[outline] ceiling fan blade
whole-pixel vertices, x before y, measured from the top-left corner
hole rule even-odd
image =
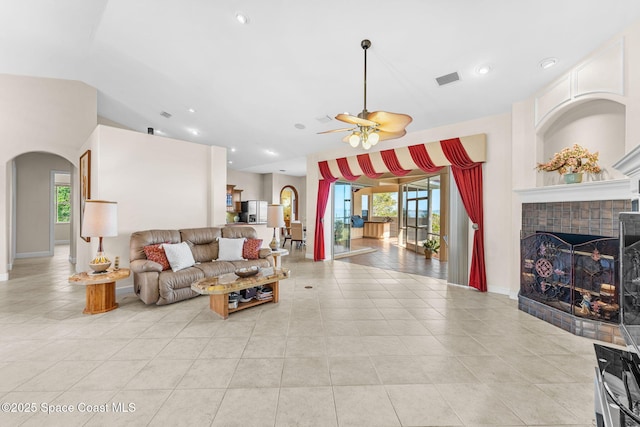
[[[343,128],[339,129],[335,129],[321,132],[316,133],[319,134],[323,134],[340,132],[349,131],[355,130],[357,128]]]
[[[367,118],[379,124],[378,129],[385,132],[398,132],[404,130],[408,124],[412,122],[411,116],[404,114],[381,111],[376,111],[369,114]]]
[[[361,126],[375,126],[379,123],[368,119],[363,119],[359,117],[346,114],[338,114],[334,119],[344,122]]]
[[[394,132],[378,131],[379,137],[379,141],[389,140],[394,139],[400,138],[406,134],[406,130],[403,129],[402,131]]]

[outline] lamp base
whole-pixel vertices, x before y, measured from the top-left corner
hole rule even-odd
[[[279,247],[279,243],[274,237],[270,243],[269,246],[272,251],[274,251],[278,249]]]
[[[98,252],[95,258],[89,263],[89,267],[96,273],[106,272],[106,270],[111,266],[111,261],[105,256],[103,252]]]

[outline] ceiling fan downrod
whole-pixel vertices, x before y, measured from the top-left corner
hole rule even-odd
[[[362,112],[358,114],[358,117],[365,119],[368,117],[368,112],[366,107],[367,103],[367,51],[370,46],[371,48],[371,43],[369,39],[365,39],[361,41],[361,46],[364,51],[364,107]]]

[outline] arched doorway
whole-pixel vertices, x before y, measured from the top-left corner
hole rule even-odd
[[[298,193],[295,187],[291,186],[286,186],[281,189],[280,194],[280,202],[283,206],[284,216],[286,227],[289,228],[291,221],[299,220],[298,199]]]
[[[9,171],[7,201],[10,208],[7,219],[8,261],[7,275],[11,270],[13,275],[27,274],[31,262],[23,259],[28,258],[54,258],[71,263],[75,261],[75,243],[73,237],[73,200],[75,167],[73,163],[61,155],[55,153],[42,151],[29,151],[18,155],[7,162]]]

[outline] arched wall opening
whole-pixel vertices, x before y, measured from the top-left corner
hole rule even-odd
[[[592,152],[599,152],[599,163],[604,171],[598,175],[586,175],[582,180],[589,181],[616,179],[625,177],[610,166],[625,155],[626,121],[626,108],[624,104],[606,99],[593,99],[587,101],[571,104],[551,117],[546,122],[537,132],[537,139],[540,146],[540,155],[538,159],[540,163],[546,162],[563,149],[578,144]],[[555,185],[563,183],[561,175],[557,173],[541,173],[539,177],[541,186]]]
[[[74,238],[75,220],[74,209],[76,205],[74,201],[76,168],[73,162],[64,155],[48,151],[26,151],[18,154],[6,162],[7,180],[6,206],[7,252],[6,266],[11,270],[16,259],[53,256],[55,242],[69,244],[69,261],[74,263],[76,254],[76,243]],[[57,222],[55,191],[57,185],[68,184],[70,191],[70,215],[67,221]],[[65,183],[64,175],[69,176]]]

